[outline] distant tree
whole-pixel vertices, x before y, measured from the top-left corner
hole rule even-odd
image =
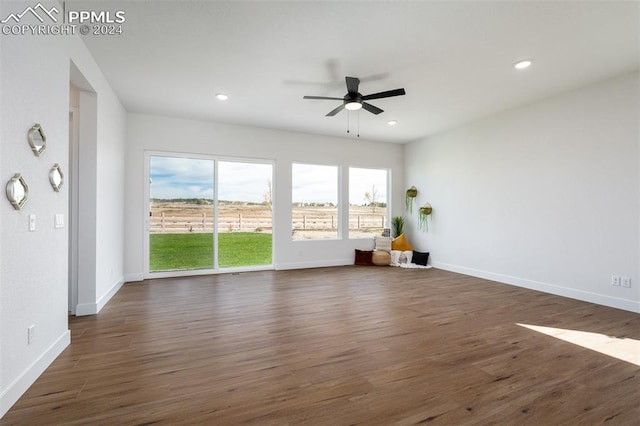
[[[268,207],[270,211],[273,211],[272,202],[273,202],[272,195],[273,197],[272,190],[272,181],[269,179],[267,182],[267,189],[268,190],[263,193],[263,203]]]
[[[373,186],[372,184],[372,189],[369,193],[369,191],[365,192],[364,196],[365,202],[368,206],[372,207],[372,213],[375,214],[376,209],[377,205],[377,201],[378,191],[374,184]]]

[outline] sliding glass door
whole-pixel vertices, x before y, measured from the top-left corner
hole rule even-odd
[[[270,163],[219,160],[212,158],[179,157],[162,155],[148,155],[149,184],[148,269],[150,273],[166,273],[174,271],[215,270],[223,268],[246,268],[272,265],[272,223],[273,169]]]
[[[218,161],[218,199],[217,203],[218,231],[218,264],[220,268],[266,265],[272,264],[272,198],[273,192],[271,164]]]
[[[150,218],[149,235],[149,272],[214,268],[213,220],[214,178],[214,160],[194,158],[181,158],[161,156],[150,156],[149,161],[150,178],[149,203]]]

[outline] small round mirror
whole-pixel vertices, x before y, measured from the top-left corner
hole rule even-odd
[[[36,124],[28,131],[28,141],[30,146],[36,157],[37,157],[43,152],[46,147],[46,137],[42,128],[40,124]]]
[[[54,191],[59,192],[64,182],[64,175],[58,163],[56,163],[51,169],[49,175],[50,182]]]
[[[8,199],[16,210],[20,210],[27,200],[28,196],[29,189],[27,183],[23,178],[20,173],[16,173],[13,178],[11,178],[7,184],[6,189],[6,195]]]

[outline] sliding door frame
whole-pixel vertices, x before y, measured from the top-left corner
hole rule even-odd
[[[266,164],[271,165],[272,197],[274,201],[277,187],[275,176],[276,165],[274,160],[269,159],[234,157],[166,151],[144,150],[144,196],[142,201],[144,205],[143,243],[144,279],[205,275],[224,273],[270,270],[274,269],[275,261],[275,237],[276,233],[275,204],[272,200],[272,242],[271,247],[272,253],[272,264],[264,265],[220,268],[218,264],[218,192],[219,188],[218,163],[223,162]],[[154,156],[191,159],[208,160],[212,161],[214,169],[213,175],[213,268],[160,271],[154,272],[150,270],[150,159]]]

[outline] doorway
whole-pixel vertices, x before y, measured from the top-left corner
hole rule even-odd
[[[273,188],[273,164],[259,161],[219,159],[212,157],[180,154],[146,153],[148,183],[147,210],[148,215],[146,245],[147,273],[150,277],[201,274],[221,271],[271,268],[273,264],[273,215],[272,210]]]
[[[272,164],[242,162],[238,161],[218,161],[218,198],[217,202],[218,236],[218,264],[220,268],[261,266],[272,265],[273,215],[273,191]]]
[[[209,159],[152,155],[149,159],[149,209],[150,215],[149,238],[149,272],[155,272],[179,270],[214,269],[213,218],[214,162]]]

